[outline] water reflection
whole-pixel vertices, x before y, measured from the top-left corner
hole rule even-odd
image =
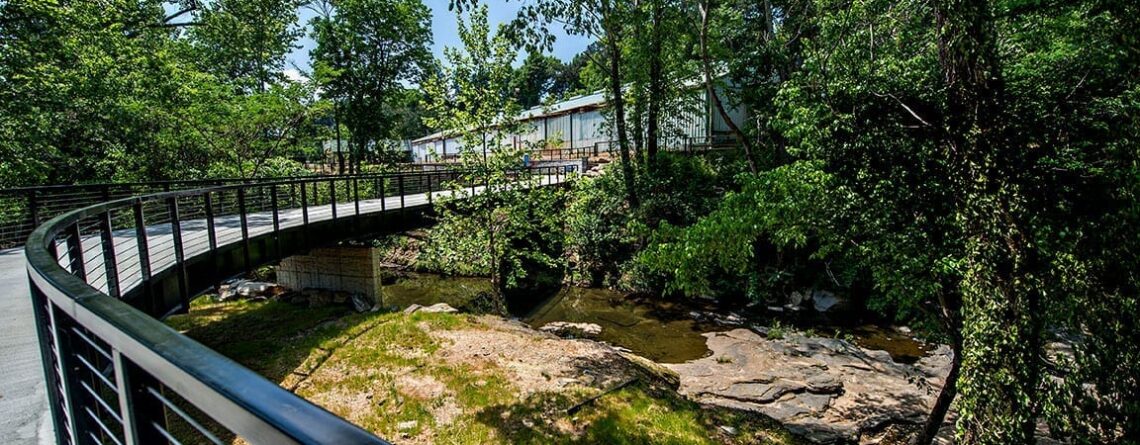
[[[630,350],[649,359],[662,363],[679,363],[703,357],[709,354],[703,333],[726,330],[731,328],[709,321],[696,321],[692,312],[705,313],[718,310],[713,306],[692,301],[674,301],[658,298],[635,298],[619,292],[603,289],[571,287],[553,291],[514,295],[508,305],[513,315],[536,328],[555,321],[598,324],[603,329],[598,339]],[[383,288],[384,304],[401,308],[414,304],[426,305],[445,303],[464,310],[490,289],[488,279],[482,278],[448,277],[429,274],[405,274]],[[821,317],[803,317],[791,323],[801,329],[812,329],[820,335],[845,335],[861,347],[888,351],[897,362],[912,363],[925,354],[928,347],[910,336],[887,328],[859,322],[838,326]],[[768,326],[773,321],[755,313],[748,322]]]

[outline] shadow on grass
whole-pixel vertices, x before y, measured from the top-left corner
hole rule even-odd
[[[719,444],[803,444],[802,440],[793,436],[775,421],[759,414],[701,405],[685,399],[673,391],[640,382],[604,395],[572,415],[566,411],[587,398],[587,394],[541,392],[532,395],[517,403],[487,407],[477,414],[477,420],[495,430],[503,443],[522,444],[598,444],[633,445],[652,444],[665,445]]]
[[[473,316],[437,314],[395,315],[353,313],[350,309],[336,306],[312,308],[277,302],[215,302],[205,299],[194,302],[190,314],[169,318],[168,323],[198,341],[289,389],[314,374],[301,392],[321,398],[345,390],[353,394],[342,403],[330,405],[331,409],[389,440],[418,436],[417,442],[438,440],[442,443],[565,444],[802,444],[774,421],[757,414],[703,406],[683,398],[659,376],[616,355],[574,358],[563,378],[572,378],[588,385],[535,393],[521,398],[509,379],[492,367],[476,368],[431,360],[436,347],[425,329],[443,330],[469,328],[477,324]],[[459,412],[450,422],[437,419],[435,399],[419,399],[391,381],[398,376],[445,383]],[[210,443],[190,426],[168,412],[169,425],[183,444]],[[213,422],[202,423],[224,443],[245,443]],[[600,390],[637,376],[635,383],[604,395]],[[354,370],[347,375],[314,372],[329,358],[328,369]],[[373,395],[363,412],[350,402],[357,396]],[[409,420],[418,420],[417,426],[407,432],[397,425]],[[183,406],[198,420],[208,419],[183,402]],[[569,409],[601,394],[572,414]],[[354,348],[341,349],[333,358],[334,351],[351,342]]]
[[[189,337],[248,368],[275,383],[282,383],[304,364],[316,351],[332,352],[324,348],[335,348],[335,344],[347,331],[370,319],[366,316],[354,314],[347,306],[329,306],[312,308],[275,301],[241,301],[217,302],[207,296],[192,302],[190,313],[167,318],[166,323]],[[167,389],[164,394],[224,443],[245,443],[223,427]],[[176,414],[168,411],[166,416],[169,429],[182,444],[212,444],[213,442]]]

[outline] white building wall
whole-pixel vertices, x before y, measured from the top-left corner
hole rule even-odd
[[[604,145],[611,139],[611,131],[601,110],[594,108],[580,108],[563,114],[532,118],[525,123],[524,131],[517,135],[503,135],[503,145],[524,144],[560,140],[562,148],[590,147],[597,143]],[[682,142],[686,139],[692,143],[701,144],[708,140],[710,129],[715,139],[730,134],[730,128],[708,99],[705,89],[696,87],[688,97],[667,105],[663,116],[662,139],[666,144]],[[445,140],[422,141],[413,145],[413,153],[417,160],[428,160],[457,157],[463,146],[458,138],[452,137]],[[719,87],[718,92],[726,111],[737,125],[744,127],[748,117],[745,109],[741,106],[730,103],[723,87]],[[432,148],[436,154],[434,159],[429,152]]]

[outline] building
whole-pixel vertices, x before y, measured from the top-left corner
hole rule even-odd
[[[603,110],[606,102],[603,92],[573,98],[547,106],[536,107],[523,112],[516,118],[524,124],[525,132],[507,137],[510,144],[540,144],[540,154],[545,158],[582,157],[609,152],[613,138]],[[689,98],[670,106],[664,116],[660,144],[667,149],[680,149],[697,145],[709,145],[731,140],[732,135],[726,122],[715,109],[704,88],[694,88]],[[460,135],[438,132],[412,141],[411,150],[415,162],[429,162],[456,158],[463,148]],[[727,103],[723,91],[717,92],[731,119],[742,128],[747,117],[745,108]]]

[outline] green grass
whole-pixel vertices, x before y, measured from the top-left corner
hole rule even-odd
[[[550,391],[524,395],[511,383],[509,373],[492,365],[449,362],[435,355],[442,345],[428,333],[435,330],[492,329],[469,315],[376,313],[357,314],[340,307],[310,308],[275,302],[216,302],[204,298],[193,303],[191,313],[167,320],[172,326],[315,403],[387,439],[400,443],[474,444],[594,444],[777,444],[800,443],[773,421],[758,415],[696,405],[669,389],[640,382],[604,396],[570,416],[567,409],[599,393],[597,389],[580,388],[565,391],[552,387]],[[729,426],[736,430],[735,436],[726,434],[720,427]]]

